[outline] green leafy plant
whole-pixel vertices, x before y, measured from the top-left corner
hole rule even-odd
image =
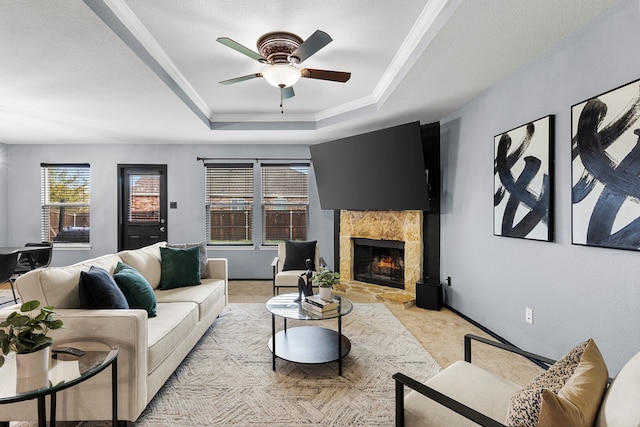
[[[311,280],[313,284],[315,284],[320,287],[331,288],[335,285],[340,283],[339,280],[340,277],[339,273],[331,271],[325,267],[319,267],[317,271],[313,272]]]
[[[54,314],[52,305],[40,309],[40,313],[35,316],[30,313],[41,305],[40,301],[34,300],[22,304],[20,308],[20,312],[13,312],[7,317],[5,321],[0,322],[0,347],[2,351],[0,355],[0,367],[4,365],[5,356],[14,351],[19,354],[32,353],[40,350],[52,345],[53,339],[47,336],[49,331],[61,328],[64,323],[60,320],[53,319]]]

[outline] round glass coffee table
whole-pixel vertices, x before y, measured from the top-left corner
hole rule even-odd
[[[343,297],[335,297],[339,302],[338,310],[322,314],[305,310],[300,302],[295,301],[299,296],[298,292],[275,296],[266,303],[266,308],[272,315],[272,336],[269,342],[269,347],[272,353],[273,370],[276,371],[276,357],[292,362],[308,364],[317,364],[338,361],[338,373],[342,376],[342,359],[350,352],[351,346],[350,340],[342,334],[342,317],[352,312],[353,306],[351,301]],[[302,321],[317,321],[331,319],[337,319],[337,331],[321,326],[300,326],[287,328],[287,319]],[[276,333],[276,317],[284,318],[284,329]]]
[[[61,352],[52,352],[49,370],[40,375],[24,378],[17,378],[15,358],[15,352],[5,357],[5,363],[0,369],[0,404],[10,403],[38,399],[38,425],[43,427],[47,424],[46,420],[45,397],[50,394],[50,425],[55,425],[56,417],[56,393],[80,383],[101,372],[108,367],[112,366],[112,422],[114,427],[117,425],[117,358],[119,350],[118,344],[99,341],[85,340],[72,342],[55,341],[51,350],[71,347],[83,350],[84,354],[80,356]],[[0,426],[9,424],[3,421]]]

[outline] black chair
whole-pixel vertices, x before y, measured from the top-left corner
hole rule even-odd
[[[14,274],[16,268],[18,257],[18,253],[13,253],[9,254],[0,254],[0,283],[10,282],[12,293],[13,293],[14,303],[17,303],[17,299],[14,287],[12,278]]]
[[[36,268],[48,267],[52,259],[53,245],[51,242],[42,242],[40,243],[26,243],[25,246],[46,246],[46,248],[22,253],[19,258],[14,275],[18,276]]]

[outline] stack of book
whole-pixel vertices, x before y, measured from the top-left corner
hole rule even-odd
[[[331,314],[336,314],[339,307],[339,300],[335,298],[331,301],[327,301],[322,299],[317,295],[313,295],[305,298],[302,302],[302,308],[308,311],[313,313],[322,315]]]

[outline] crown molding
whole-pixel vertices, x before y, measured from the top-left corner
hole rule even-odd
[[[86,5],[174,92],[211,130],[314,130],[344,122],[377,111],[383,105],[451,16],[462,0],[429,0],[380,80],[370,95],[312,114],[297,115],[255,114],[234,114],[214,113],[175,65],[161,46],[123,0],[83,0]]]

